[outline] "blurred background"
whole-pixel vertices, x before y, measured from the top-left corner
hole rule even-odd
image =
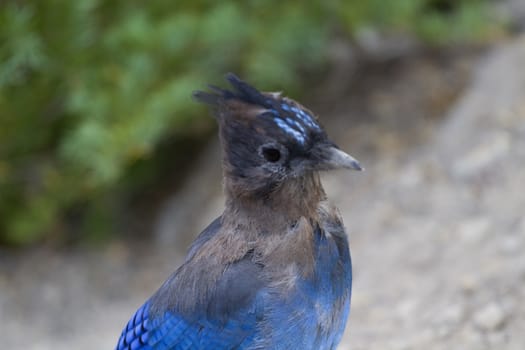
[[[360,160],[368,171],[359,174],[331,173],[324,176],[328,195],[340,208],[349,231],[355,271],[353,310],[342,349],[522,349],[525,342],[525,216],[525,0],[272,1],[123,1],[78,0],[0,1],[0,319],[3,344],[9,349],[112,349],[126,320],[181,262],[188,244],[222,209],[220,155],[214,119],[191,99],[191,92],[209,84],[224,85],[223,75],[231,70],[263,90],[282,91],[313,109],[337,144]]]

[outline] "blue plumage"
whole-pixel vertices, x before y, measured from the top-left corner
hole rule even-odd
[[[318,228],[315,234],[315,258],[317,262],[313,274],[308,278],[298,278],[295,289],[287,294],[275,293],[279,290],[271,285],[261,285],[250,298],[249,302],[238,310],[229,313],[224,309],[219,311],[199,310],[193,315],[187,316],[170,311],[149,316],[149,308],[155,297],[139,309],[123,332],[117,349],[155,349],[159,350],[170,349],[306,349],[335,349],[342,335],[349,310],[351,279],[348,249],[344,237],[334,238],[328,236]],[[235,300],[215,300],[207,306],[219,309],[228,303],[242,302],[242,297]],[[237,269],[236,276],[239,280],[255,278],[249,274],[255,270]],[[241,286],[231,283],[224,287],[234,289]],[[223,319],[224,314],[228,314],[228,318]],[[235,290],[228,292],[235,294]]]
[[[328,138],[312,115],[296,102],[276,94],[262,93],[234,76],[228,75],[235,91],[214,88],[214,93],[196,92],[198,99],[213,106],[219,122],[224,158],[226,205],[224,213],[199,235],[192,245],[184,263],[135,314],[122,332],[116,350],[142,350],[259,349],[294,350],[335,349],[342,336],[350,309],[351,263],[346,234],[337,210],[328,204],[319,180],[318,171],[343,167],[360,170],[357,161],[338,149]]]
[[[144,349],[142,350],[153,349],[148,345],[151,328],[148,313],[149,304],[147,303],[139,308],[123,330],[116,349],[128,349],[133,350]]]

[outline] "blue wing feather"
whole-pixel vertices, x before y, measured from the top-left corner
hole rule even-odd
[[[166,302],[162,297],[151,299],[138,309],[121,334],[116,350],[167,350],[230,349],[234,348],[242,349],[249,343],[255,332],[257,304],[255,297],[262,284],[257,276],[261,267],[251,261],[251,255],[247,255],[245,258],[227,267],[222,277],[215,288],[215,292],[205,309],[194,310],[193,314],[181,314],[167,307]],[[192,257],[202,244],[208,240],[221,228],[220,216],[206,228],[193,243],[188,254],[188,260]],[[162,313],[150,312],[153,304],[160,304],[165,306],[159,308],[166,310]],[[161,288],[173,288],[169,283]]]
[[[190,321],[181,316],[171,312],[166,312],[163,316],[150,319],[149,312],[149,301],[137,311],[121,334],[116,350],[189,350],[212,349],[242,349],[250,341],[255,329],[255,313],[248,310],[238,317],[230,319],[226,322],[216,321],[211,321],[205,318],[195,319]]]
[[[138,309],[132,318],[131,318],[122,332],[115,350],[146,350],[153,349],[148,344],[150,335],[149,328],[149,323],[148,312],[149,304],[147,303]]]

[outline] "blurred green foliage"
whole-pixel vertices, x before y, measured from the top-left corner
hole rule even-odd
[[[156,177],[153,160],[158,156],[158,146],[163,140],[201,133],[211,123],[190,99],[191,91],[204,86],[208,82],[220,82],[223,73],[232,70],[264,87],[283,88],[299,88],[304,73],[320,71],[326,61],[330,39],[336,36],[351,39],[354,34],[363,29],[405,32],[432,43],[479,40],[494,28],[487,21],[484,0],[313,1],[309,2],[264,0],[236,1],[100,0],[49,0],[45,1],[2,1],[0,8],[0,241],[13,244],[30,243],[64,230],[64,218],[72,208],[85,208],[87,230],[104,230],[97,223],[102,216],[111,221],[115,199],[121,195],[123,182],[134,188],[144,183],[132,180],[147,168]]]

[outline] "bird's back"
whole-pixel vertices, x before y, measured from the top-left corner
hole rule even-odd
[[[312,266],[305,265],[303,257],[293,260],[293,248],[289,253],[289,259],[272,262],[260,256],[261,252],[253,249],[240,259],[222,267],[222,275],[210,286],[208,271],[212,276],[217,268],[217,261],[214,257],[201,261],[198,268],[193,268],[192,260],[201,254],[206,255],[205,249],[221,240],[222,230],[219,220],[215,221],[200,237],[192,248],[188,260],[131,319],[122,334],[117,349],[154,349],[161,350],[190,349],[194,350],[207,349],[335,349],[343,333],[350,306],[351,264],[346,235],[338,217],[332,213],[324,213],[323,219],[313,227],[298,228],[307,231],[312,244],[311,258]],[[301,233],[291,231],[289,239],[267,244],[274,246],[275,251],[268,250],[266,254],[282,254],[288,244],[299,245],[297,238]],[[183,274],[196,274],[198,278],[186,280]],[[192,291],[211,290],[206,297],[199,292]],[[305,221],[303,225],[307,226],[311,224]]]

